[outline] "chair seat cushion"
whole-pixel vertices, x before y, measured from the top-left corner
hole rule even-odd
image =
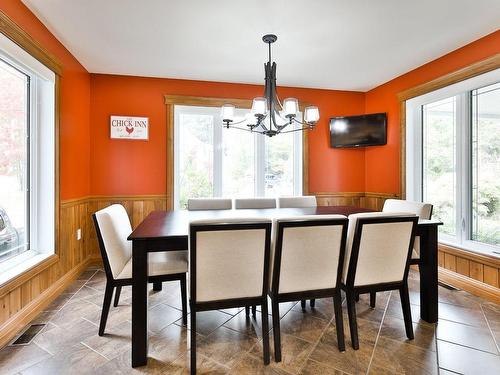
[[[148,276],[156,276],[180,273],[186,273],[188,269],[188,251],[182,251],[149,252],[148,264]],[[132,277],[132,258],[129,259],[122,271],[118,276],[117,279],[126,279]]]

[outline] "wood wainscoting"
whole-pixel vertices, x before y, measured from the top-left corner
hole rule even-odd
[[[397,194],[385,193],[359,192],[338,192],[334,193],[326,192],[321,192],[317,193],[311,193],[311,195],[315,195],[319,206],[345,205],[372,209],[377,210],[381,210],[386,199],[397,199],[399,198]]]
[[[61,205],[60,216],[60,230],[56,254],[52,256],[0,287],[0,347],[4,346],[27,324],[50,304],[66,287],[72,283],[87,266],[90,258],[90,248],[88,244],[88,238],[84,237],[78,242],[76,238],[76,228],[81,228],[83,233],[89,233],[90,224],[87,201],[83,199],[66,202]]]
[[[168,195],[126,195],[121,196],[93,196],[87,198],[88,206],[88,216],[91,221],[91,215],[97,211],[106,207],[112,204],[120,204],[124,206],[129,216],[133,228],[137,227],[150,212],[157,210],[166,210],[169,199]],[[92,222],[92,225],[87,232],[89,240],[89,246],[91,257],[91,261],[99,263],[102,261],[97,241],[96,233]]]

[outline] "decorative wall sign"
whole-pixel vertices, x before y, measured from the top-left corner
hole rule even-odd
[[[110,131],[111,139],[121,139],[144,140],[148,140],[149,123],[149,119],[146,117],[138,117],[116,116],[111,116],[110,123]]]

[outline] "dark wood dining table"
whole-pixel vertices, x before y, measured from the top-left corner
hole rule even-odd
[[[348,206],[329,206],[327,207],[290,208],[187,211],[183,210],[163,211],[155,211],[149,214],[127,238],[132,241],[132,276],[133,280],[132,289],[132,367],[146,365],[148,350],[148,292],[148,252],[188,250],[188,243],[189,221],[201,219],[234,218],[274,218],[309,215],[341,214],[347,216],[354,213],[369,212],[374,210]],[[436,220],[419,220],[416,234],[420,237],[420,318],[430,323],[435,323],[438,319],[438,226],[443,224]]]

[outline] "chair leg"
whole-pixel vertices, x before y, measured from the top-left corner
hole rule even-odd
[[[360,294],[359,293],[355,293],[355,302],[359,302],[360,298]]]
[[[190,316],[191,327],[190,332],[190,373],[191,375],[195,375],[196,373],[196,311],[192,303],[191,305]]]
[[[102,310],[100,322],[99,331],[98,332],[99,336],[103,336],[104,334],[106,324],[108,316],[112,298],[113,291],[113,287],[111,283],[107,280],[106,284],[104,297]]]
[[[315,299],[311,299],[310,302],[310,307],[313,308],[315,307]]]
[[[370,306],[371,308],[375,308],[376,304],[376,292],[370,292]]]
[[[409,340],[414,339],[414,335],[412,323],[411,310],[409,296],[408,287],[406,283],[399,290],[401,301],[402,306],[405,325],[406,334]]]
[[[301,300],[301,306],[303,310],[306,309],[306,300]]]
[[[118,306],[119,302],[120,295],[122,287],[121,286],[117,286],[115,290],[115,296],[113,306],[116,307]]]
[[[355,299],[355,293],[349,290],[346,294],[346,300],[348,311],[349,323],[351,339],[353,349],[358,350],[359,348],[359,344],[357,324],[356,316]]]
[[[157,282],[153,283],[153,291],[161,291],[162,289],[162,282]]]
[[[262,303],[262,311],[261,316],[262,324],[263,350],[263,354],[264,364],[267,365],[270,363],[270,356],[269,333],[268,310],[268,305],[267,296],[264,296]]]
[[[252,306],[252,316],[255,317],[256,315],[256,306]]]
[[[281,341],[280,330],[279,303],[275,299],[271,299],[272,309],[273,331],[275,360],[277,362],[281,362]]]
[[[250,315],[250,306],[245,306],[245,313],[246,317],[249,317]]]
[[[184,274],[182,278],[181,276],[180,282],[181,292],[182,313],[182,319],[183,325],[187,325],[187,297],[186,278],[186,274]]]
[[[334,306],[335,321],[337,334],[338,348],[340,352],[345,351],[345,340],[343,322],[342,306],[342,301],[340,289],[337,289],[333,298]]]

